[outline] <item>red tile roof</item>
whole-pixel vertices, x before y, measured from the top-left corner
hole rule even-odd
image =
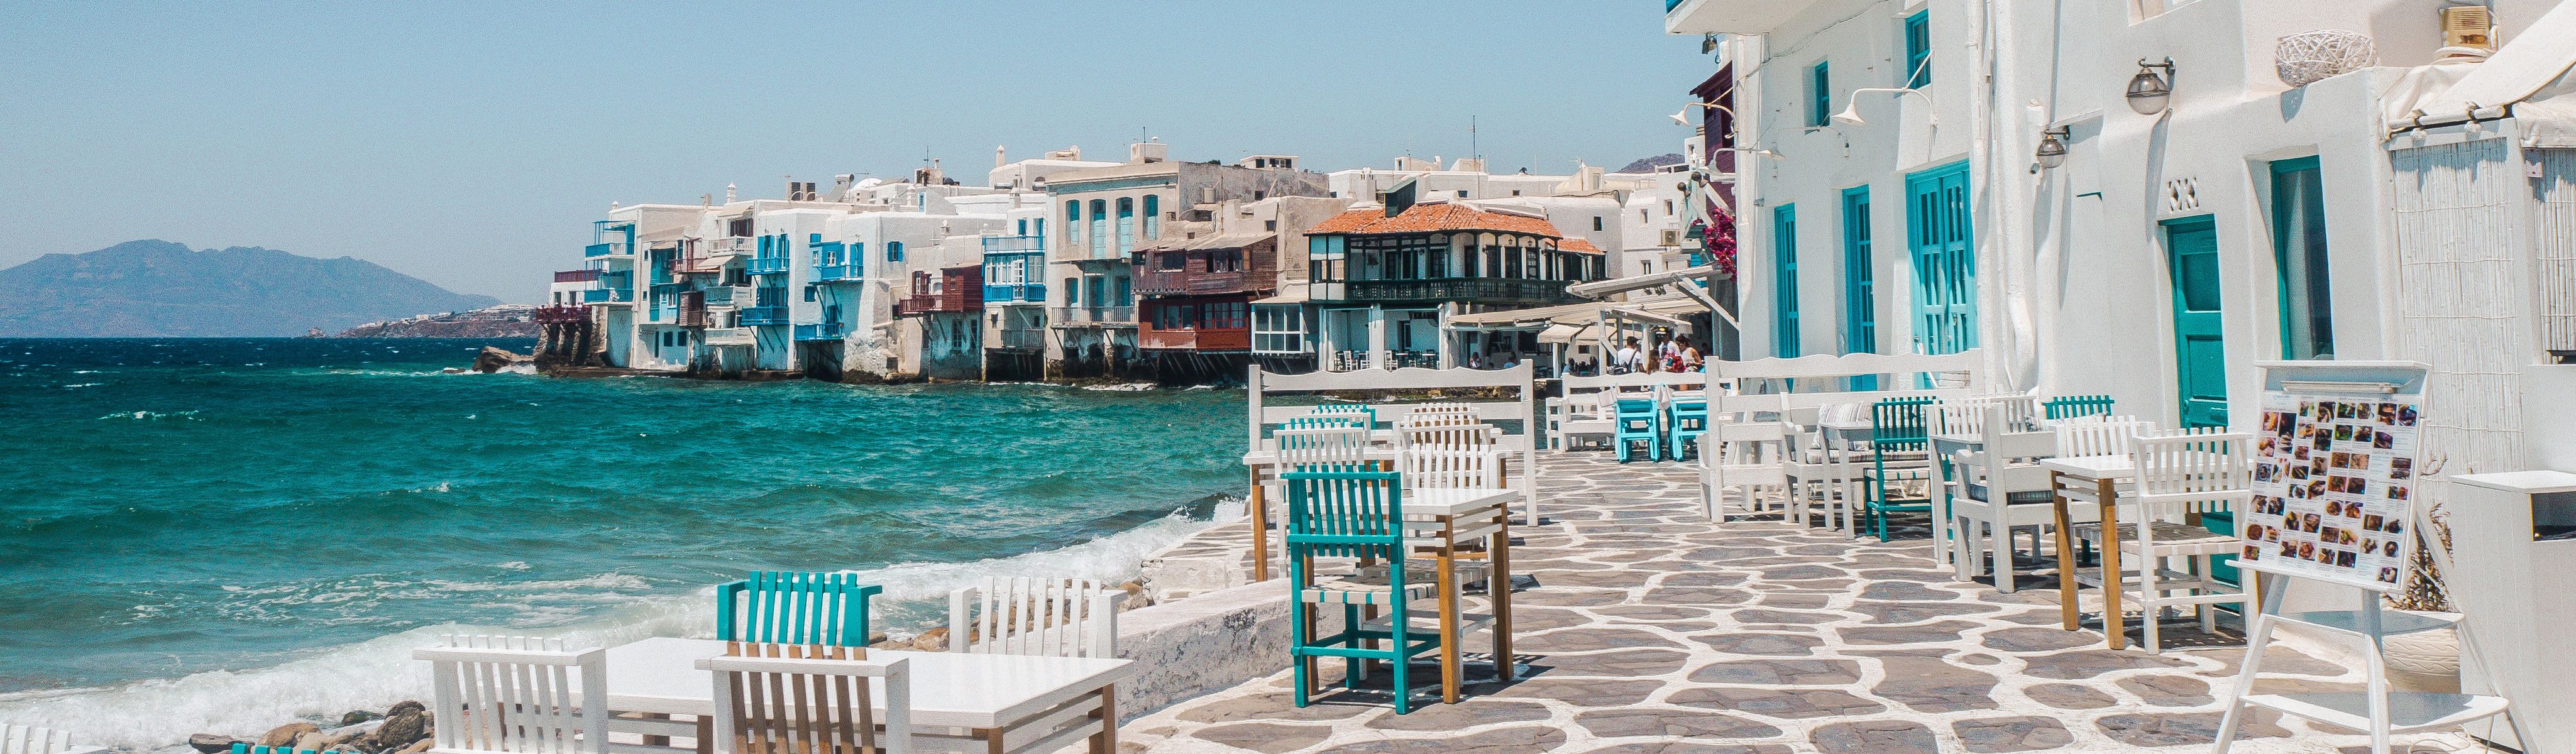
[[[1579,237],[1565,237],[1558,242],[1558,250],[1581,253],[1598,254],[1604,253],[1597,246]]]
[[[1443,202],[1416,204],[1395,217],[1386,217],[1383,207],[1365,207],[1348,211],[1328,219],[1308,230],[1307,234],[1393,234],[1472,230],[1521,233],[1553,238],[1563,237],[1553,225],[1543,219],[1480,210],[1463,205]]]

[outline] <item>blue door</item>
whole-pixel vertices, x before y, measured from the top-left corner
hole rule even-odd
[[[1775,356],[1787,358],[1801,355],[1799,305],[1797,283],[1796,214],[1794,205],[1782,205],[1774,211],[1774,320]]]
[[[1967,167],[1964,161],[1907,177],[1910,252],[1915,270],[1916,353],[1954,354],[1976,346],[1976,273]]]
[[[2180,425],[2184,427],[2222,427],[2227,425],[2226,364],[2222,327],[2220,273],[2214,224],[2208,216],[2168,222],[2165,226],[2171,277],[2178,389],[2181,404]]]
[[[1843,201],[1844,333],[1844,353],[1877,353],[1875,313],[1874,271],[1871,250],[1870,204],[1868,186],[1860,186],[1843,191]],[[1877,390],[1878,382],[1876,374],[1848,377],[1848,389],[1856,391]]]

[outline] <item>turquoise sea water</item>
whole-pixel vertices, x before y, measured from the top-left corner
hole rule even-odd
[[[0,596],[0,720],[68,727],[92,741],[145,749],[178,742],[191,732],[254,733],[294,715],[331,715],[420,694],[409,651],[448,631],[549,634],[599,642],[712,632],[709,585],[752,569],[861,570],[888,588],[878,623],[894,629],[929,626],[947,590],[986,574],[1130,576],[1139,557],[1200,527],[1241,483],[1225,452],[1243,436],[1239,391],[1113,392],[1030,385],[859,386],[440,373],[467,363],[486,340],[0,340]]]

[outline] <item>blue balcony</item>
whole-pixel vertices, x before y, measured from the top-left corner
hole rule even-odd
[[[837,322],[795,325],[794,338],[799,341],[829,341],[842,339],[844,330],[842,324]]]
[[[1019,285],[984,285],[984,299],[988,304],[999,303],[1043,303],[1046,299],[1046,286],[1042,284],[1023,284]]]
[[[790,261],[788,257],[756,257],[746,263],[745,272],[750,275],[783,274],[788,271]]]
[[[629,289],[592,289],[583,291],[583,303],[590,304],[632,303],[633,299],[633,292]]]
[[[856,264],[841,264],[837,265],[819,265],[815,267],[814,280],[818,282],[848,282],[860,280],[862,275],[861,266]]]
[[[742,309],[740,313],[740,324],[746,326],[777,326],[789,324],[787,306],[755,306]]]
[[[633,252],[630,244],[623,242],[606,242],[586,245],[584,252],[585,258],[625,257],[631,257]]]

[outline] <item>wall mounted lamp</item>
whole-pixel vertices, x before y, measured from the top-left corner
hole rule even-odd
[[[1928,109],[1932,103],[1928,95],[1915,88],[1861,88],[1853,90],[1845,108],[1831,117],[1831,121],[1851,125],[1867,125],[1857,111],[1857,100],[1859,95],[1866,93],[1892,93],[1900,97],[1906,94],[1910,94],[1924,98]],[[1937,113],[1927,113],[1926,124],[1937,126]]]
[[[2167,56],[2162,63],[2150,63],[2145,59],[2139,59],[2140,70],[2129,82],[2126,95],[2130,109],[2142,115],[2154,115],[2165,110],[2169,102],[2175,67],[2171,58]],[[2160,78],[2154,69],[2162,69],[2163,74]]]
[[[2043,138],[2036,148],[2035,159],[2041,169],[2054,169],[2063,165],[2069,153],[2066,140],[2070,135],[2070,128],[2062,126],[2057,128],[2043,130]]]
[[[1731,109],[1719,104],[1702,102],[1693,102],[1685,105],[1683,109],[1667,116],[1679,125],[1686,126],[1694,125],[1688,119],[1689,112],[1691,107],[1696,107],[1716,110],[1726,113],[1731,120],[1737,117]]]

